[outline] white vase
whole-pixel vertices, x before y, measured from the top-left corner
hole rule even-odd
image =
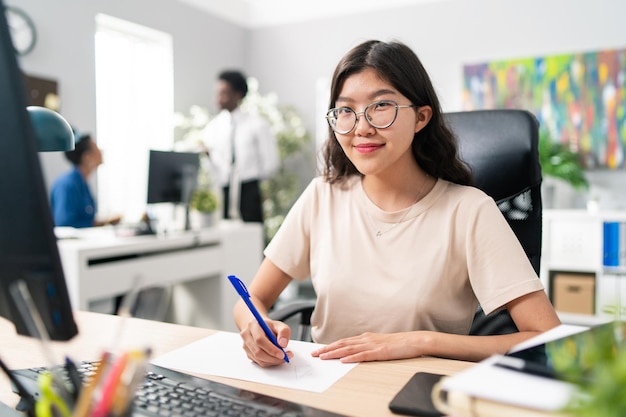
[[[190,213],[190,224],[192,229],[196,230],[211,227],[214,225],[214,212],[209,213],[197,211],[198,210],[192,210]]]

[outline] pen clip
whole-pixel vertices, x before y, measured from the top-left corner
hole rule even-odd
[[[241,297],[250,298],[250,295],[244,283],[237,277],[233,275],[229,275],[228,278],[234,287],[237,292]]]

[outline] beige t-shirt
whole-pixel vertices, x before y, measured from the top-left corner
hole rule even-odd
[[[311,319],[313,341],[326,344],[338,339],[367,332],[387,333],[420,330],[430,330],[461,334],[468,334],[478,302],[487,314],[516,298],[543,288],[522,247],[491,197],[474,187],[462,186],[439,179],[433,189],[421,200],[410,208],[396,212],[385,212],[370,201],[363,190],[360,176],[355,176],[343,185],[330,185],[320,177],[314,179],[291,209],[280,229],[265,250],[265,255],[277,266],[295,279],[305,279],[310,276],[317,296],[316,307]]]

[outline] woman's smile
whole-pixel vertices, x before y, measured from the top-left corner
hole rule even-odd
[[[363,153],[371,153],[376,151],[380,149],[385,146],[384,144],[372,143],[362,143],[364,144],[359,144],[354,146],[354,147],[358,152]]]

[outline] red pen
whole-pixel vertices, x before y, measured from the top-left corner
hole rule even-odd
[[[120,382],[120,378],[126,366],[128,356],[127,352],[122,352],[113,364],[111,369],[106,378],[102,387],[101,396],[100,401],[96,405],[92,414],[92,417],[104,417],[108,415],[110,411]]]

